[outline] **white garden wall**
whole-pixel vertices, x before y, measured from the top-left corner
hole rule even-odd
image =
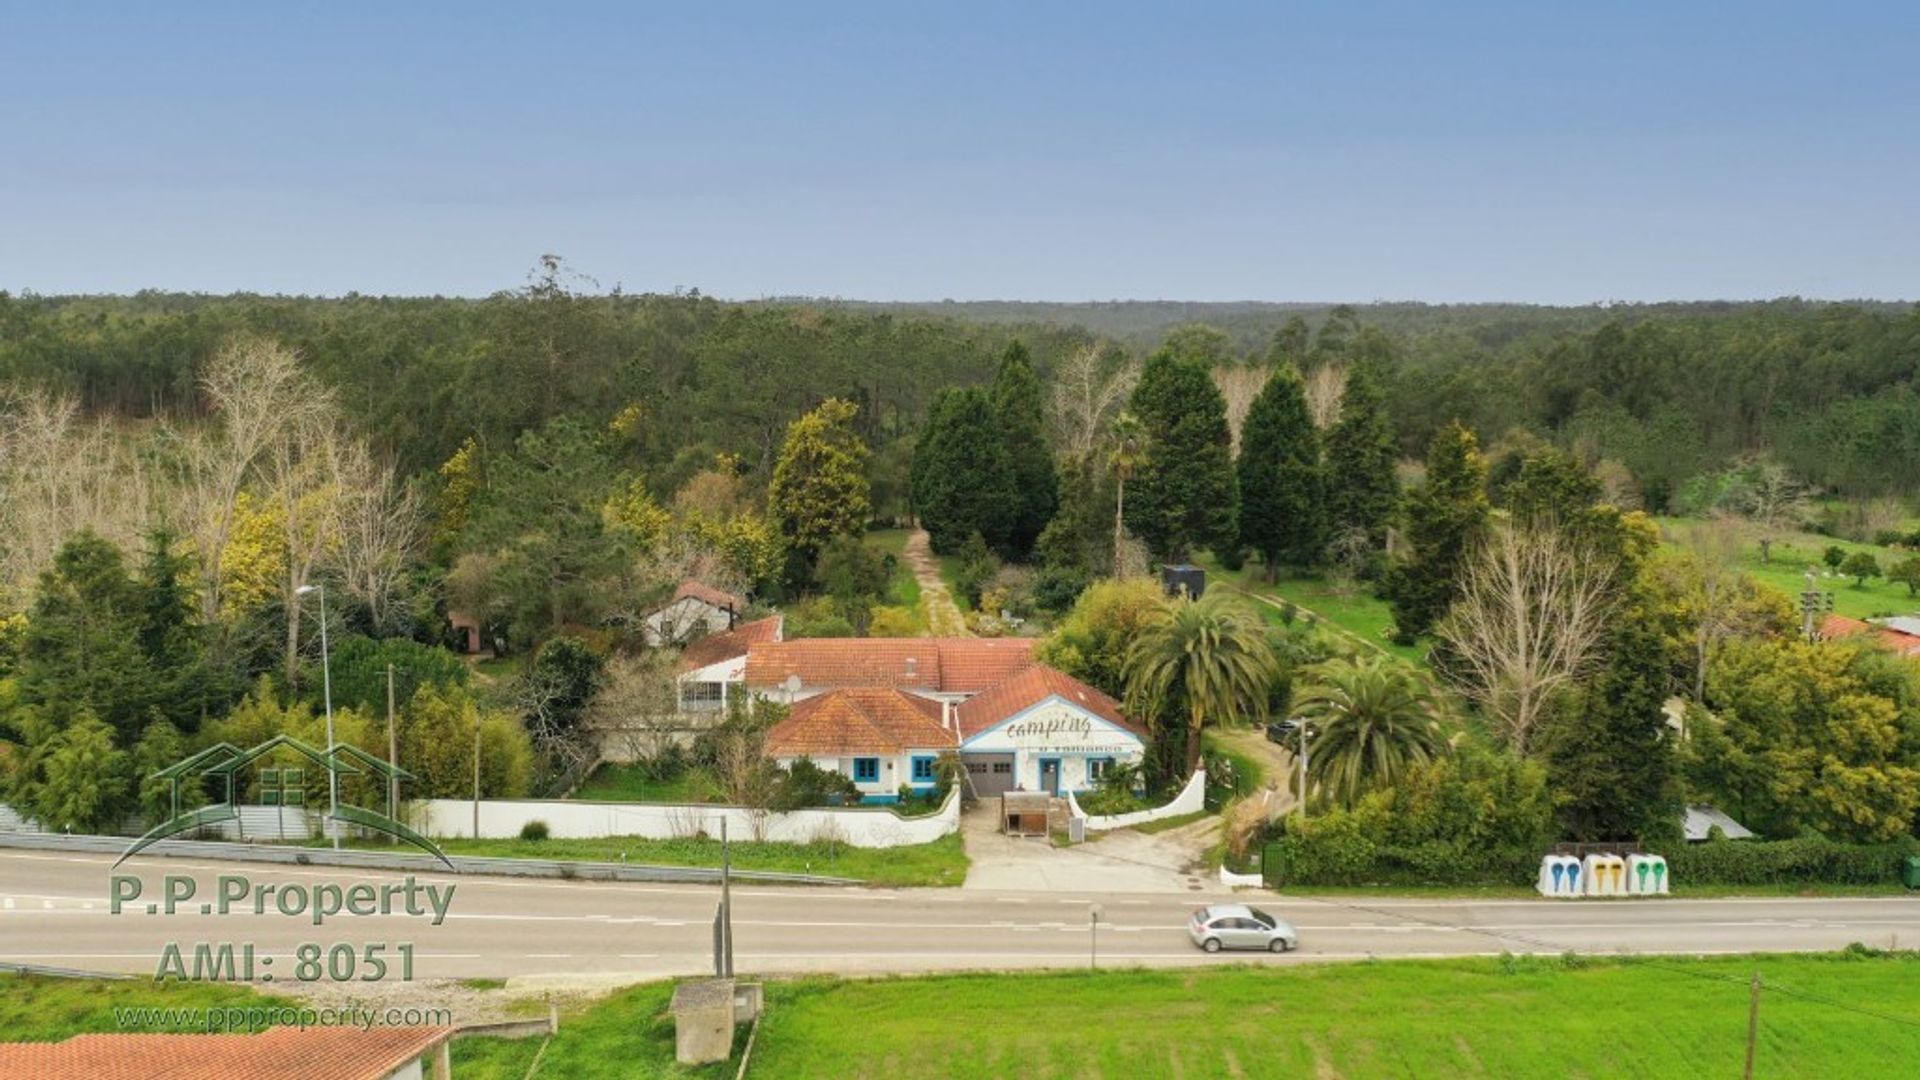
[[[886,807],[825,808],[778,812],[726,806],[623,803],[576,800],[480,800],[479,837],[497,839],[517,838],[528,821],[541,820],[555,839],[594,839],[623,836],[666,839],[719,836],[723,819],[731,839],[802,843],[834,841],[857,847],[884,848],[928,843],[958,831],[960,809],[958,793],[951,794],[937,813],[905,819]],[[472,800],[430,799],[411,803],[411,826],[434,838],[474,837],[474,804]]]
[[[1071,815],[1084,819],[1086,829],[1100,831],[1129,827],[1157,820],[1199,812],[1205,808],[1205,770],[1196,770],[1179,794],[1170,802],[1160,807],[1116,815],[1090,816],[1083,811],[1070,790],[1067,795]]]

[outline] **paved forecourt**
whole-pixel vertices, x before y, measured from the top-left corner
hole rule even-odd
[[[1536,951],[1714,953],[1837,949],[1857,940],[1874,946],[1920,945],[1920,900],[1899,898],[1552,901],[1481,901],[1372,898],[1295,898],[1211,890],[1149,894],[742,886],[734,888],[736,965],[740,973],[837,972],[853,973],[1068,966],[1088,963],[1090,905],[1103,909],[1097,944],[1101,964],[1158,966],[1224,963],[1193,948],[1183,932],[1187,915],[1202,902],[1250,900],[1300,928],[1302,949],[1291,955],[1246,954],[1239,959],[1281,964],[1376,956],[1443,956]],[[390,980],[398,976],[399,945],[411,945],[413,979],[589,974],[643,978],[707,971],[717,887],[521,879],[147,858],[132,859],[116,872],[140,878],[142,894],[112,914],[110,858],[77,853],[0,851],[0,961],[152,975],[168,943],[177,943],[189,968],[196,944],[254,946],[255,974],[291,982],[301,946],[382,945]],[[423,902],[376,905],[371,913],[284,914],[272,904],[256,915],[251,899],[263,884],[319,897],[325,884],[345,895],[389,895],[411,875]],[[221,896],[223,875],[248,878],[249,900],[223,914],[200,914],[199,904]],[[192,878],[194,895],[164,915],[165,877]],[[431,887],[445,900],[443,913],[423,900]]]

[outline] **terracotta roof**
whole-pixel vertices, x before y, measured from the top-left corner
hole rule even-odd
[[[1893,628],[1839,615],[1828,615],[1820,625],[1820,637],[1829,640],[1853,636],[1870,636],[1880,645],[1890,649],[1900,656],[1920,658],[1920,638]]]
[[[737,612],[745,608],[745,603],[742,598],[695,580],[691,579],[681,582],[672,598],[676,601],[690,597],[720,608],[730,607]]]
[[[1053,668],[1036,664],[960,704],[955,712],[962,739],[972,737],[1053,696],[1057,696],[1145,739],[1148,735],[1143,726],[1127,718],[1117,701],[1098,689]]]
[[[765,739],[765,753],[775,757],[837,757],[863,753],[897,754],[910,749],[946,748],[958,745],[954,733],[941,723],[942,706],[937,702],[899,690],[863,688],[836,690],[795,703],[787,718],[770,729]]]
[[[54,1043],[0,1043],[0,1080],[297,1080],[324,1075],[332,1080],[384,1080],[394,1071],[428,1053],[452,1034],[452,1028],[438,1027],[273,1027],[256,1034],[85,1034]]]
[[[783,617],[777,615],[737,625],[731,630],[706,635],[690,643],[683,649],[678,662],[678,670],[683,672],[691,671],[747,654],[750,646],[757,643],[781,640]]]
[[[798,675],[802,685],[810,688],[887,687],[962,694],[976,693],[1033,664],[1032,653],[1036,639],[814,638],[756,644],[748,650],[745,680],[749,687],[778,690],[790,676]]]

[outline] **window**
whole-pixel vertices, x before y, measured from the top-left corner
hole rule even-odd
[[[979,762],[968,762],[966,765],[967,771],[971,774],[985,774],[988,770],[987,764]]]
[[[917,783],[935,783],[935,758],[931,756],[914,756],[912,760],[912,780]]]
[[[854,778],[857,783],[870,783],[877,782],[879,778],[879,759],[875,757],[854,758]]]
[[[1114,759],[1109,757],[1091,758],[1086,761],[1088,782],[1097,782],[1105,777],[1114,764]]]
[[[688,711],[713,711],[722,708],[724,692],[724,684],[717,682],[689,682],[681,684],[681,708]]]
[[[1011,774],[1013,765],[1009,762],[995,762],[992,766],[992,770],[994,774]]]

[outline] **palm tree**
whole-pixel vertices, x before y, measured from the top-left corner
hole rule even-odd
[[[1189,776],[1199,763],[1203,728],[1234,723],[1244,718],[1265,720],[1271,683],[1278,671],[1262,620],[1232,595],[1217,592],[1198,601],[1178,598],[1146,625],[1129,648],[1125,664],[1128,702],[1136,711],[1158,720],[1170,714],[1185,714],[1185,768]]]
[[[1429,763],[1446,752],[1448,745],[1439,722],[1440,708],[1431,684],[1409,666],[1385,657],[1332,660],[1312,668],[1295,705],[1295,717],[1317,730],[1309,745],[1309,772],[1322,791],[1343,805],[1350,805],[1367,792],[1394,784],[1414,766]]]

